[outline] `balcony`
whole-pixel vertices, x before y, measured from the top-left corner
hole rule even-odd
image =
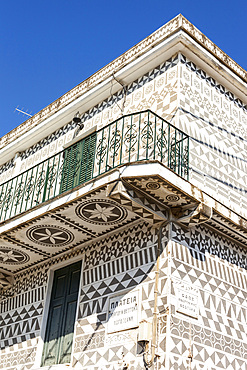
[[[0,185],[0,223],[31,209],[94,178],[106,173],[119,166],[130,163],[142,161],[160,161],[183,178],[188,179],[189,153],[189,137],[168,122],[149,110],[124,116],[75,143],[68,148],[33,167],[4,183]]]

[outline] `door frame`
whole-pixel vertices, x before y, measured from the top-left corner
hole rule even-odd
[[[81,269],[77,301],[75,325],[77,320],[79,309],[80,295],[82,283],[82,277],[84,262],[84,258],[81,256],[78,256],[51,266],[47,274],[48,274],[47,287],[44,299],[44,305],[43,312],[40,329],[40,333],[37,346],[37,350],[35,358],[34,367],[44,369],[47,367],[41,367],[42,356],[45,342],[45,337],[48,320],[49,311],[53,284],[55,271],[73,264],[77,262],[81,261]],[[73,338],[71,358],[72,359],[74,347],[75,336],[74,334]],[[58,365],[53,365],[56,366]]]

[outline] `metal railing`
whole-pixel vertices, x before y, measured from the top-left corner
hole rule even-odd
[[[160,117],[149,110],[140,112],[131,114],[122,117],[70,147],[44,161],[6,182],[0,185],[0,222],[26,211],[60,194],[104,173],[120,165],[143,160],[157,160],[163,163],[172,170],[188,180],[189,152],[189,137],[184,133]]]

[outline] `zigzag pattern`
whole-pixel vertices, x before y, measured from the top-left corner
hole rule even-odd
[[[229,91],[226,90],[225,87],[218,83],[215,79],[210,76],[204,71],[197,67],[196,64],[188,60],[188,58],[182,54],[181,55],[180,59],[183,65],[184,63],[191,71],[196,73],[196,75],[207,82],[213,87],[220,93],[226,96],[230,101],[234,101],[234,102],[239,108],[243,108],[246,112],[247,110],[247,105],[244,105],[244,104],[239,98],[235,97],[233,93]]]
[[[98,370],[103,369],[107,369],[112,370],[116,368],[116,363],[121,363],[123,356],[123,345],[118,345],[120,346],[115,346],[111,348],[99,347],[97,351],[93,350],[82,353],[74,353],[73,359],[72,366],[78,369],[96,369]],[[125,349],[128,354],[128,356],[134,359],[136,352],[136,343],[134,342],[125,344]],[[110,362],[113,362],[113,364],[109,365]]]
[[[153,266],[154,265],[149,263],[138,268],[134,269],[130,266],[126,266],[122,271],[129,271],[124,273],[119,273],[110,278],[104,278],[104,280],[98,281],[94,281],[93,285],[84,286],[80,298],[80,318],[91,315],[95,313],[100,313],[105,312],[107,308],[108,298],[109,295],[118,292],[120,292],[125,289],[132,289],[138,286],[143,280],[147,281],[152,278],[148,276]],[[92,278],[96,276],[92,274]],[[102,279],[101,275],[99,279]]]
[[[85,252],[84,271],[90,268],[95,267],[100,267],[101,264],[107,262],[125,255],[129,255],[136,251],[144,249],[150,243],[154,244],[157,239],[153,229],[149,229],[146,227],[142,227],[138,225],[137,227],[129,229],[129,230],[119,234],[118,237],[115,235],[107,239],[102,242],[89,246],[91,247]],[[139,257],[140,259],[139,264],[143,258],[146,263],[151,262],[147,258],[145,253],[144,258],[142,252]],[[102,277],[105,275],[101,268],[101,272],[103,273]],[[132,256],[133,262],[136,258]],[[118,271],[118,266],[115,270]],[[150,257],[152,258],[152,254]]]

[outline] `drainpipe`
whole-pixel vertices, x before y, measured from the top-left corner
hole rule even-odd
[[[155,357],[157,356],[156,352],[157,346],[157,337],[158,315],[158,287],[160,272],[160,266],[161,248],[162,228],[166,226],[169,222],[169,221],[165,220],[160,226],[158,232],[157,253],[157,259],[155,275],[154,297],[154,307],[152,325],[152,334],[151,355],[151,359],[147,359],[147,352],[145,349],[144,356],[144,361],[146,365],[146,366],[151,367],[154,362]]]

